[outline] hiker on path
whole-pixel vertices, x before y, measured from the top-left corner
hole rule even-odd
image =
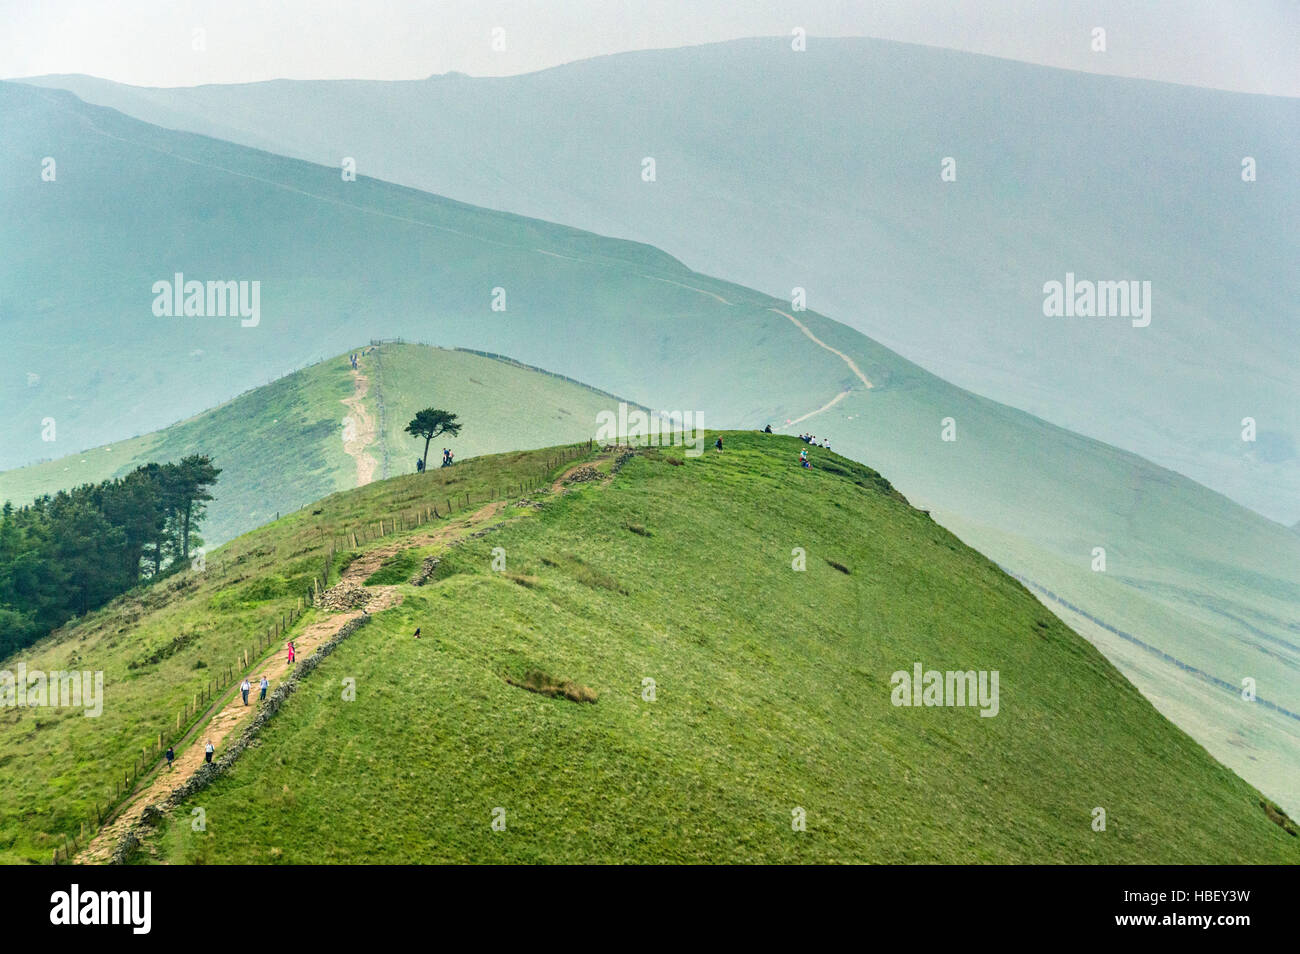
[[[215,749],[212,741],[208,739],[205,745],[205,761],[208,765],[212,763],[213,756]]]
[[[288,665],[293,666],[295,659],[295,649],[292,641],[287,642],[287,659]]]
[[[248,698],[251,686],[247,678],[244,678],[240,686],[240,690],[242,695],[243,703],[245,707],[248,705]]]
[[[175,757],[174,748],[170,744],[165,754],[169,770],[173,770],[173,764]]]
[[[261,677],[259,686],[260,688],[260,696],[259,701],[264,703],[266,696],[269,686],[269,681],[266,675],[264,673]]]

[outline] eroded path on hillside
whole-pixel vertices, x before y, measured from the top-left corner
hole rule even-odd
[[[851,392],[847,390],[840,392],[826,404],[815,410],[793,419],[788,422],[784,426],[789,427],[800,423],[825,411],[837,404],[847,396]]]
[[[100,864],[108,862],[124,834],[137,822],[148,805],[163,802],[174,789],[197,771],[204,761],[204,745],[210,738],[219,755],[224,741],[258,709],[258,682],[265,673],[272,692],[291,671],[284,646],[251,670],[247,678],[252,685],[248,707],[237,690],[223,695],[209,711],[216,711],[208,723],[187,735],[183,749],[179,746],[172,770],[163,766],[108,824],[102,827],[74,860],[76,864]],[[345,569],[334,588],[360,586],[384,561],[406,549],[451,542],[499,518],[505,507],[504,500],[488,503],[467,516],[383,543],[364,551]],[[363,615],[376,613],[400,604],[403,598],[400,585],[364,587],[368,600],[363,608],[324,614],[297,633],[289,634],[299,659],[305,659],[336,635],[344,624]]]
[[[356,487],[364,486],[374,480],[378,462],[367,450],[376,443],[377,431],[374,417],[365,407],[365,399],[369,391],[369,378],[359,369],[351,369],[354,385],[354,393],[341,401],[348,409],[349,413],[343,420],[343,442],[345,451],[356,462]]]
[[[643,275],[643,277],[673,285],[705,295],[725,305],[729,305],[733,304],[725,298],[713,292],[694,286],[655,276]]]
[[[817,345],[842,359],[845,363],[866,388],[871,390],[874,386],[854,361],[842,352],[817,338],[807,326],[791,314],[772,307],[770,310],[788,319],[807,337]]]
[[[802,322],[793,315],[779,309],[771,308],[771,311],[788,319],[809,339],[816,345],[837,356],[842,360],[867,389],[875,387],[856,363],[847,355],[822,341]],[[783,427],[790,427],[826,411],[844,399],[850,392],[846,390],[840,392],[823,406],[787,422]]]

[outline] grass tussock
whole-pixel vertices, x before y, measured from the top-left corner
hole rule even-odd
[[[609,574],[583,563],[575,564],[574,573],[574,578],[582,584],[595,589],[603,589],[623,595],[628,595],[628,591],[616,578]]]
[[[566,552],[558,557],[541,556],[541,563],[548,567],[567,570],[576,581],[591,588],[605,590],[625,596],[630,594],[628,589],[614,576],[591,565],[575,553]],[[645,535],[650,536],[648,530]]]
[[[562,697],[578,703],[596,703],[598,695],[594,689],[576,684],[570,680],[557,679],[539,670],[529,670],[522,681],[507,677],[506,681],[510,685],[553,698]]]
[[[1300,837],[1300,832],[1298,832],[1293,821],[1281,809],[1269,802],[1261,800],[1260,805],[1269,819],[1293,837]]]

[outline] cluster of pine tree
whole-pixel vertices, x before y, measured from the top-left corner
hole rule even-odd
[[[34,642],[74,616],[83,615],[147,579],[154,579],[187,565],[192,552],[203,543],[197,532],[212,494],[208,493],[220,472],[206,455],[191,455],[174,464],[147,463],[123,477],[44,496],[19,509],[6,502],[0,515],[0,659]]]

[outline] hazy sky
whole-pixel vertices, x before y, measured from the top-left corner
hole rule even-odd
[[[409,79],[455,70],[475,75],[518,74],[597,55],[635,49],[684,46],[749,36],[787,35],[798,26],[811,36],[873,36],[998,55],[1048,65],[1246,91],[1300,96],[1300,0],[784,0],[359,0],[0,0],[0,77],[82,72],[136,85],[155,86],[245,82],[283,77]],[[1106,28],[1107,52],[1091,51],[1092,28]],[[492,49],[493,28],[505,30],[505,51]],[[194,50],[194,30],[204,30],[206,50]]]

